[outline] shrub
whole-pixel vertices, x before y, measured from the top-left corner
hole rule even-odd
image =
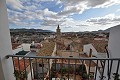
[[[14,72],[14,76],[19,79],[21,80],[25,80],[23,79],[27,78],[28,73],[24,71],[20,71],[16,70]]]
[[[113,73],[113,76],[114,80],[120,80],[120,75],[117,73]]]
[[[67,71],[65,67],[63,67],[59,70],[64,74],[67,72]]]

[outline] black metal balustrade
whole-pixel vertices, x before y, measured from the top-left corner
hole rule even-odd
[[[106,78],[108,80],[110,80],[110,78],[114,78],[114,80],[119,80],[119,76],[120,76],[118,73],[120,71],[119,68],[120,62],[120,58],[72,58],[74,57],[66,58],[60,57],[42,56],[31,56],[13,55],[9,55],[6,57],[11,58],[12,58],[13,62],[14,70],[14,74],[16,78],[16,80],[30,80],[28,79],[35,80],[68,80],[104,80]],[[112,68],[114,62],[118,63],[117,64],[116,67],[117,65],[116,71],[115,69],[113,73],[112,70],[113,66]],[[107,75],[105,75],[105,70],[107,70]],[[91,69],[94,68],[94,69],[91,73]],[[107,66],[108,64],[107,62],[109,62],[109,67]],[[98,72],[100,73],[98,78]],[[108,69],[105,68],[106,65]],[[32,78],[29,78],[30,77]]]

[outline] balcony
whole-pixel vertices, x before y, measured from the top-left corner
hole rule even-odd
[[[76,58],[70,57],[72,58],[55,57],[54,54],[52,57],[48,56],[28,56],[12,55],[8,55],[10,54],[12,53],[11,47],[10,34],[8,26],[7,10],[6,5],[6,0],[0,0],[0,80],[15,80],[14,78],[15,76],[16,80],[57,80],[93,80],[119,80],[120,68],[119,70],[120,60],[120,53],[119,55],[120,49],[119,50],[120,46],[120,26],[119,26],[111,31],[110,38],[109,48],[110,50],[110,57],[113,57],[111,58],[100,58],[102,59],[96,58]],[[7,56],[8,54],[7,58],[9,59],[5,59],[6,54]],[[11,60],[11,58],[13,61],[13,66]],[[14,68],[14,73],[13,71]]]
[[[7,55],[8,59],[11,58],[12,58],[14,71],[14,75],[16,79],[17,80],[106,80],[113,80],[114,77],[114,80],[118,80],[119,78],[119,74],[118,74],[120,62],[120,58],[111,59],[107,58],[101,58],[103,59],[95,58],[72,58],[74,57],[66,58],[60,57],[42,56],[29,56],[11,55]],[[117,63],[116,68],[117,69],[112,70],[113,67],[112,67],[115,62]],[[12,72],[11,74],[13,74]]]

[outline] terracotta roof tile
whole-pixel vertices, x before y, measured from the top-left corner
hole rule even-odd
[[[17,43],[12,43],[12,49],[14,50],[15,49],[20,45],[22,45]]]
[[[98,52],[103,53],[105,53],[106,52],[105,47],[108,43],[107,41],[98,41],[100,40],[96,41],[94,40],[92,44]]]
[[[25,59],[25,65],[24,65],[24,59],[21,59],[19,60],[19,63],[17,58],[14,58],[14,66],[15,66],[15,70],[19,70],[19,66],[20,66],[20,71],[22,71],[25,70],[25,67],[27,68],[29,66],[30,63],[28,59]],[[26,66],[24,67],[24,66]]]

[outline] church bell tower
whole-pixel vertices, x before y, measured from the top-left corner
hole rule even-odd
[[[59,24],[56,30],[57,39],[58,38],[62,37],[61,36],[61,30],[59,26]]]

